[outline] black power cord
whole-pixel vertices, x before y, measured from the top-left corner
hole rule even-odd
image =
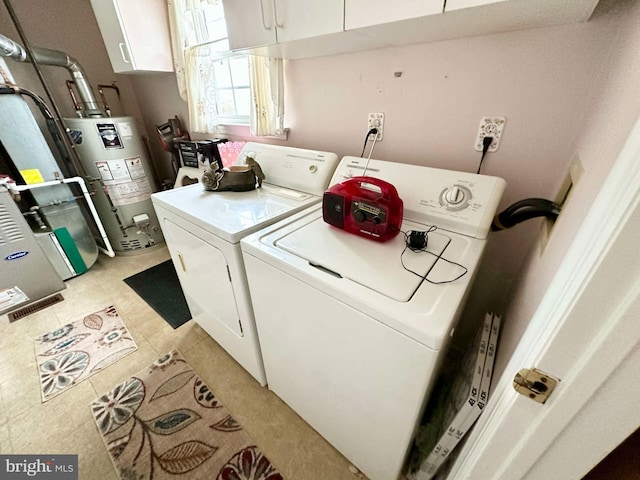
[[[405,246],[400,256],[401,264],[405,270],[415,275],[425,281],[434,285],[445,284],[454,282],[464,276],[469,271],[466,267],[456,262],[444,258],[441,253],[435,253],[427,250],[429,233],[436,231],[437,229],[436,225],[432,225],[425,231],[414,231],[412,230],[407,232],[401,231],[404,234]],[[423,275],[408,268],[404,262],[404,255],[407,249],[415,253],[420,253],[422,252],[430,254],[437,258],[427,273]],[[439,260],[441,260],[455,266],[460,267],[461,273],[453,278],[441,281],[433,281],[427,278],[429,274]]]
[[[377,134],[378,130],[374,127],[369,130],[365,138],[365,139],[362,152],[361,154],[361,158],[363,157],[366,147],[368,141],[370,137],[370,135],[375,134]]]
[[[480,163],[478,167],[477,174],[480,174],[481,167],[486,154],[493,141],[493,137],[491,136],[485,136],[482,141],[483,142],[482,157],[481,155]]]

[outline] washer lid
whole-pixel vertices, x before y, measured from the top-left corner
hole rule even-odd
[[[244,192],[224,192],[206,191],[200,183],[153,194],[152,201],[170,210],[231,243],[238,243],[242,237],[319,201],[319,196],[275,186],[263,184],[262,188]]]
[[[422,282],[424,277],[432,281],[443,281],[443,278],[432,278],[430,274],[438,256],[442,254],[451,241],[450,237],[438,232],[429,232],[428,239],[427,252],[414,252],[405,247],[405,241],[403,232],[385,243],[376,242],[329,225],[319,217],[274,242],[277,247],[306,260],[313,266],[335,275],[349,279],[394,300],[405,302],[409,301]],[[412,230],[419,231],[426,226],[404,221],[402,230],[406,232]]]

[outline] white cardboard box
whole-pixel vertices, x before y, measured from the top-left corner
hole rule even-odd
[[[438,441],[419,469],[411,478],[415,480],[429,480],[434,476],[464,435],[473,425],[481,413],[488,399],[489,389],[492,376],[500,324],[500,316],[487,312],[483,325],[470,349],[463,359],[459,373],[454,382],[450,396],[449,407],[445,413],[445,425],[447,425]]]

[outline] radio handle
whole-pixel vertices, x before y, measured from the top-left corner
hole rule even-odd
[[[349,179],[349,180],[360,185],[365,184],[371,184],[379,187],[381,191],[382,197],[388,200],[392,198],[398,197],[398,193],[396,188],[391,184],[383,180],[379,179],[375,177],[361,176],[356,176]]]

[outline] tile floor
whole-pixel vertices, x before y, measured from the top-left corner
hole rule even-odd
[[[90,414],[89,405],[96,397],[145,367],[171,349],[178,348],[189,362],[288,480],[353,480],[357,478],[348,470],[349,462],[332,447],[276,396],[253,379],[192,320],[174,330],[121,280],[169,258],[166,246],[138,255],[109,258],[101,254],[89,271],[66,282],[67,288],[62,291],[64,301],[12,323],[8,322],[7,315],[0,316],[0,454],[79,454],[79,479],[114,480],[118,478]],[[33,338],[109,305],[115,305],[138,345],[138,350],[74,387],[43,404],[41,400],[34,350]]]

